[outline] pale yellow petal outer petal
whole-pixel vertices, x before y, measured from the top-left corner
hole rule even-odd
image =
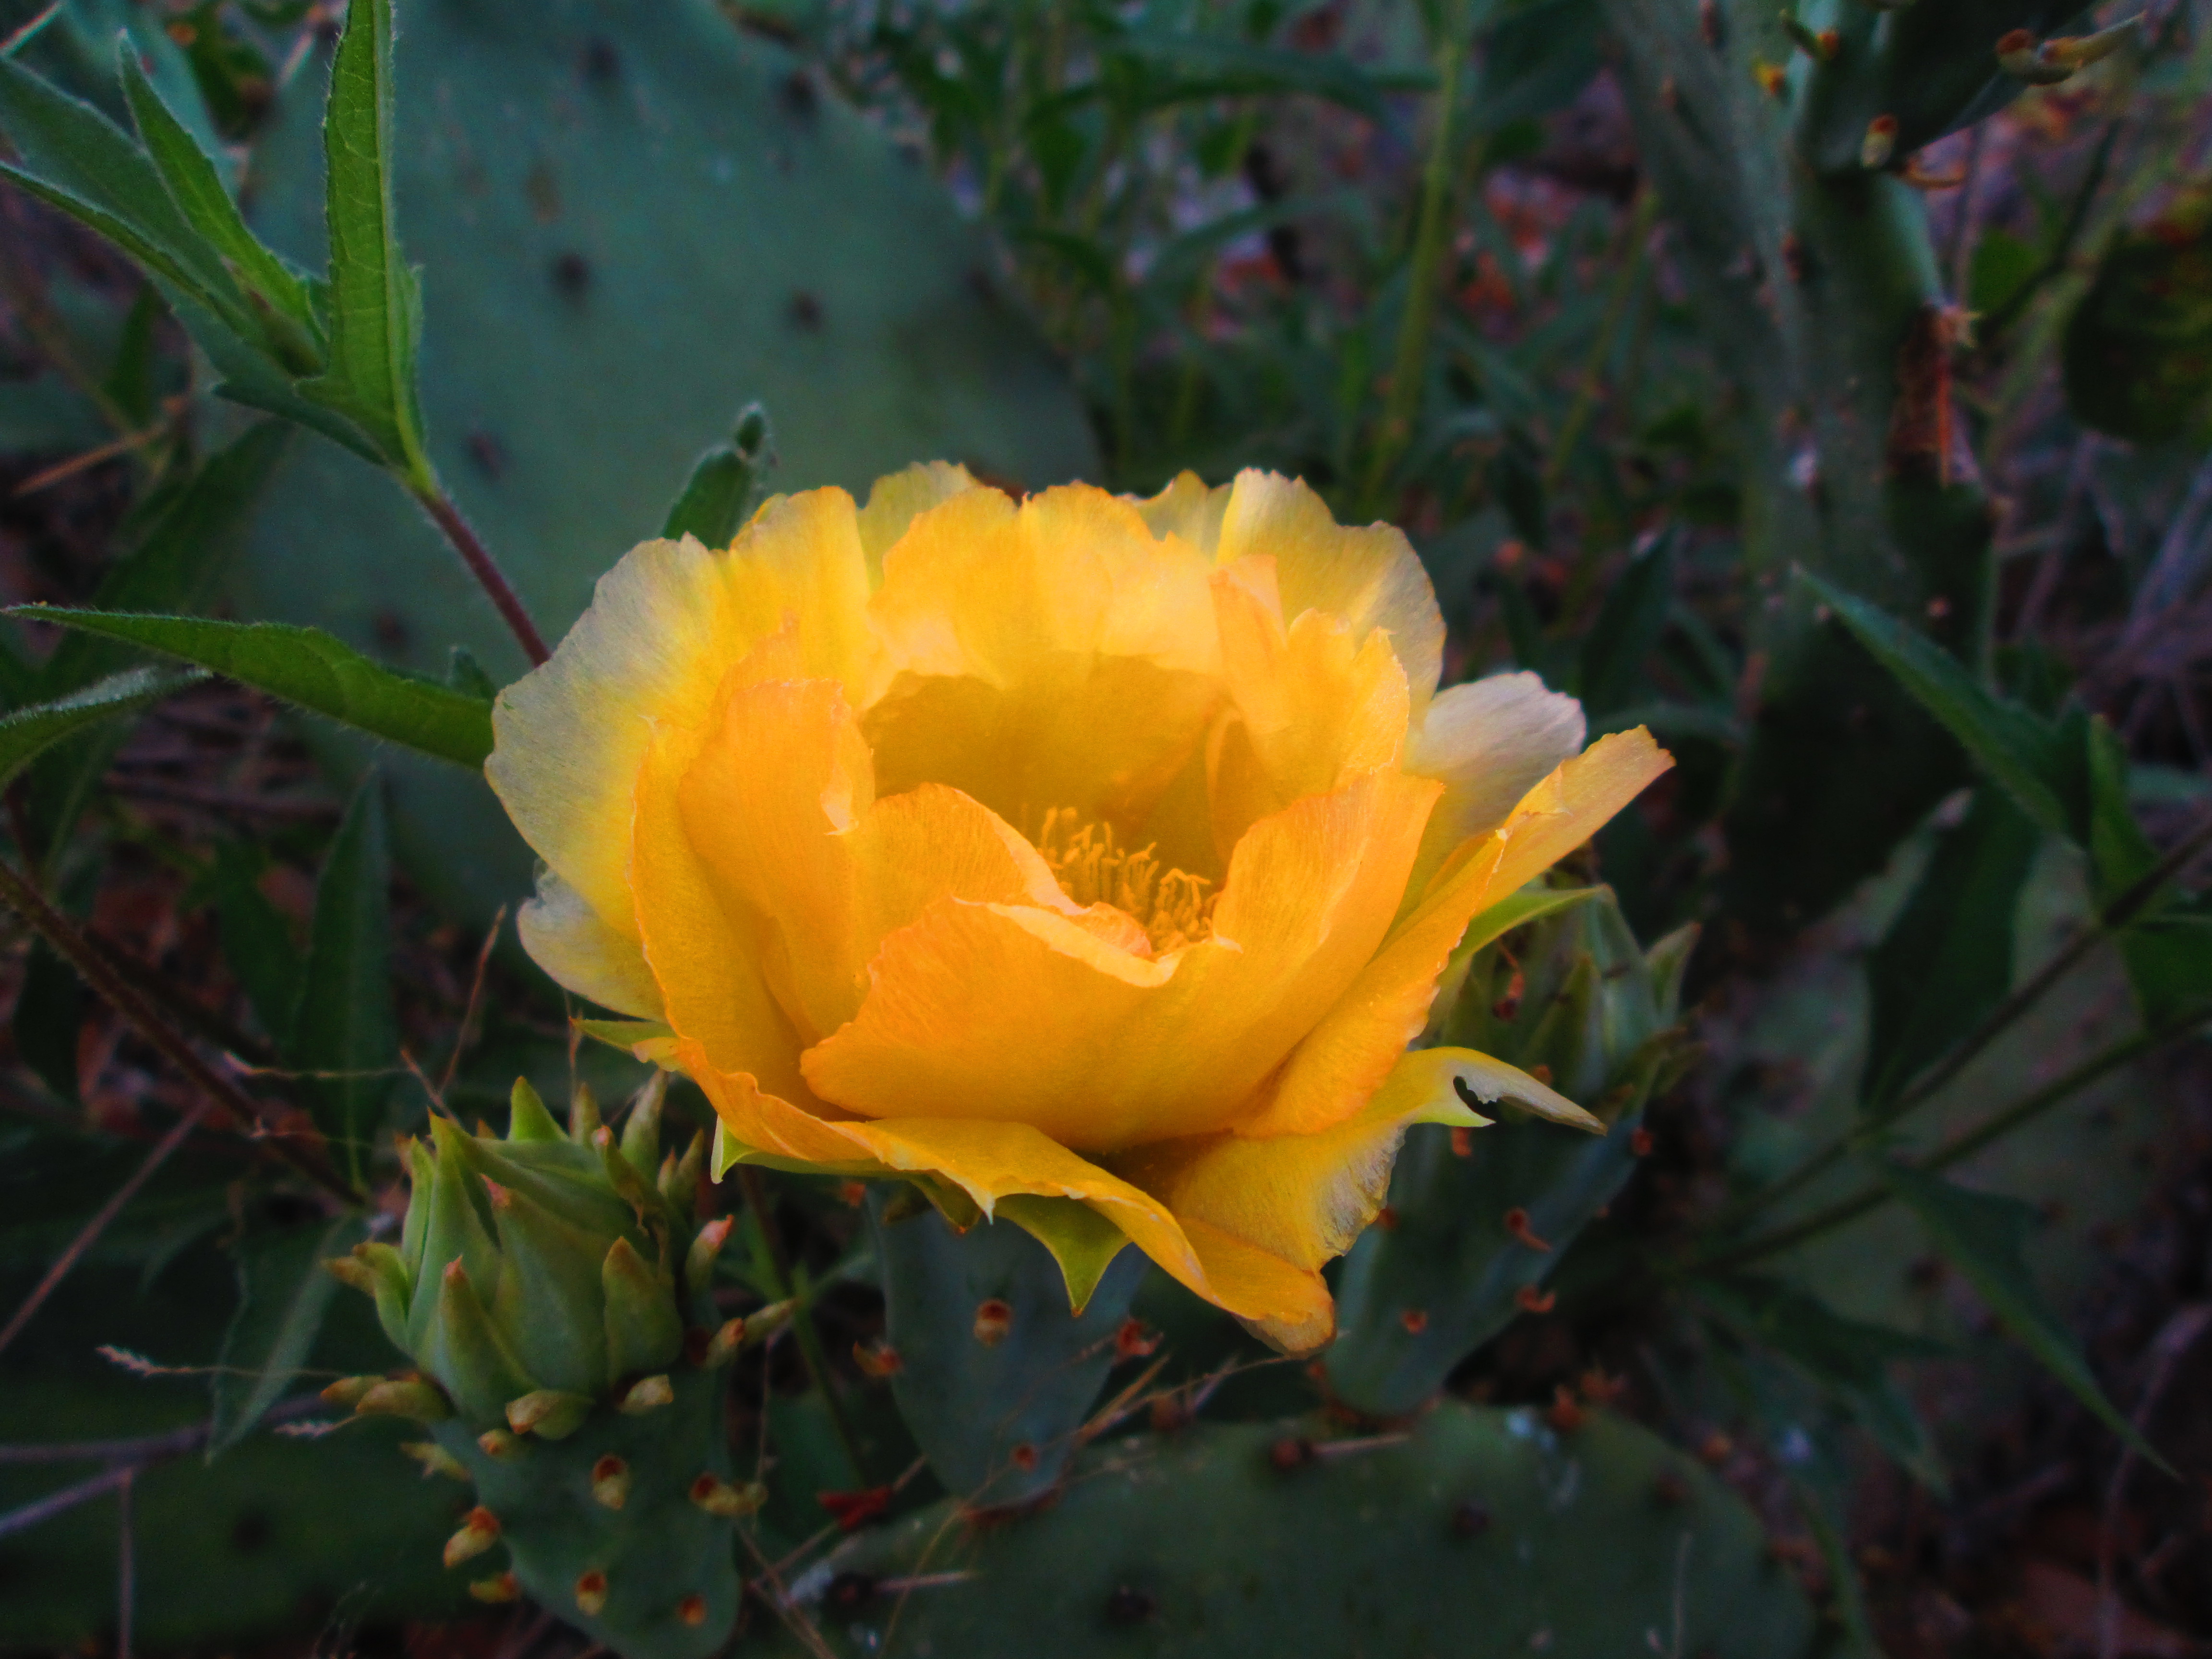
[[[818,1095],[872,1118],[940,1114],[1030,1123],[1073,1148],[1107,1152],[1161,1138],[1223,1128],[1237,1120],[1267,1075],[1353,982],[1388,931],[1425,816],[1441,786],[1386,770],[1364,775],[1330,795],[1310,797],[1255,826],[1239,846],[1215,915],[1213,938],[1152,962],[1066,917],[1036,907],[940,904],[883,941],[868,994],[854,1020],[807,1052],[804,1072]]]
[[[876,480],[858,519],[859,532],[869,571],[879,579],[884,554],[905,532],[915,516],[967,490],[981,487],[963,466],[940,461],[916,465]]]
[[[1438,695],[1407,743],[1405,769],[1444,781],[1447,791],[1431,818],[1409,902],[1417,898],[1428,877],[1459,845],[1494,830],[1532,787],[1584,746],[1585,717],[1577,699],[1547,690],[1536,674],[1522,672],[1498,674],[1449,688]]]
[[[663,1013],[661,994],[636,939],[610,928],[575,891],[549,868],[539,872],[537,896],[521,907],[517,918],[518,933],[526,951],[558,984],[595,1004],[644,1019],[659,1019]]]
[[[1337,525],[1323,500],[1304,483],[1270,473],[1247,470],[1235,480],[1222,519],[1213,557],[1223,566],[1251,555],[1274,559],[1284,617],[1291,622],[1308,609],[1319,610],[1346,623],[1354,639],[1364,640],[1374,628],[1385,628],[1405,672],[1413,708],[1418,714],[1434,694],[1441,672],[1444,629],[1426,571],[1402,532],[1384,524],[1356,528]]]
[[[1433,1064],[1415,1065],[1411,1055],[1354,1116],[1318,1133],[1256,1139],[1230,1133],[1153,1144],[1113,1159],[1116,1171],[1161,1200],[1182,1221],[1201,1220],[1306,1269],[1316,1269],[1346,1249],[1385,1201],[1393,1162],[1406,1130],[1416,1122],[1475,1127],[1486,1122],[1458,1098],[1448,1083],[1436,1087]]]
[[[633,550],[599,581],[592,604],[547,663],[503,690],[494,705],[495,749],[485,772],[525,839],[613,932],[635,936],[636,927],[624,877],[629,847],[624,833],[635,781],[654,726],[697,726],[714,709],[726,670],[792,618],[801,659],[812,674],[836,678],[860,692],[873,649],[866,623],[867,574],[850,497],[834,489],[786,498],[766,507],[726,553],[710,551],[694,540],[649,542]]]
[[[1469,921],[1487,905],[1517,890],[1584,842],[1674,763],[1641,727],[1607,737],[1558,768],[1527,794],[1498,830],[1455,854],[1340,1000],[1299,1044],[1254,1113],[1237,1126],[1239,1133],[1258,1136],[1315,1133],[1346,1120],[1372,1096],[1425,1024],[1437,979]]]
[[[1209,487],[1193,471],[1184,471],[1157,495],[1133,502],[1149,528],[1158,537],[1176,536],[1195,550],[1210,564],[1215,562],[1223,520],[1229,503],[1232,485]]]

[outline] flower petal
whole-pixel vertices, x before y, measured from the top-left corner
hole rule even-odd
[[[1309,1270],[1342,1254],[1378,1212],[1387,1194],[1392,1165],[1406,1130],[1417,1122],[1476,1127],[1486,1122],[1457,1098],[1449,1084],[1436,1087],[1434,1062],[1414,1065],[1422,1056],[1408,1056],[1370,1102],[1351,1118],[1317,1133],[1253,1139],[1233,1133],[1153,1144],[1113,1160],[1117,1171],[1159,1200],[1182,1222],[1201,1221]]]
[[[547,867],[539,871],[537,896],[521,907],[517,918],[518,932],[526,951],[558,984],[599,1006],[645,1019],[659,1020],[663,1013],[660,992],[636,939],[607,926],[574,890]]]
[[[1222,566],[1249,556],[1270,556],[1275,562],[1284,617],[1291,622],[1308,609],[1320,610],[1344,623],[1358,641],[1376,627],[1386,629],[1405,672],[1414,710],[1424,708],[1435,691],[1441,672],[1444,629],[1426,571],[1402,532],[1381,523],[1364,527],[1339,526],[1322,498],[1304,483],[1271,473],[1246,470],[1235,480],[1222,519],[1214,558]]]
[[[1447,791],[1430,819],[1417,881],[1435,869],[1460,844],[1495,830],[1532,787],[1584,746],[1587,721],[1577,700],[1546,689],[1539,675],[1523,672],[1498,674],[1449,688],[1437,696],[1407,744],[1405,769],[1444,781]]]
[[[765,507],[726,553],[710,551],[694,540],[648,542],[634,550],[599,581],[592,604],[547,663],[502,690],[494,706],[495,748],[486,774],[526,840],[611,931],[635,936],[636,928],[624,875],[629,849],[620,834],[653,725],[696,726],[713,711],[726,669],[793,617],[800,655],[811,672],[860,687],[872,647],[864,616],[868,580],[850,497],[834,489],[786,498]]]
[[[1238,847],[1214,917],[1214,937],[1152,962],[1066,917],[1035,906],[939,904],[884,940],[858,1015],[805,1055],[805,1073],[821,1097],[874,1118],[929,1115],[956,1109],[964,1117],[1029,1123],[1067,1146],[1103,1151],[1229,1126],[1304,1034],[1340,999],[1387,933],[1428,809],[1441,786],[1387,771],[1367,775],[1329,795],[1309,798],[1255,826]]]
[[[868,567],[872,575],[880,578],[884,555],[906,532],[915,517],[965,491],[981,487],[963,466],[939,461],[919,464],[876,480],[858,519],[859,532]]]
[[[1304,1038],[1271,1085],[1269,1099],[1237,1130],[1254,1137],[1314,1133],[1346,1120],[1378,1088],[1425,1024],[1439,975],[1473,916],[1518,889],[1584,842],[1673,763],[1644,728],[1607,737],[1561,765],[1531,790],[1493,833],[1460,849],[1445,865],[1341,999]]]

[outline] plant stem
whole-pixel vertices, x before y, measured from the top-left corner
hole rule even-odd
[[[532,667],[544,664],[550,653],[532,617],[492,556],[443,489],[434,482],[426,488],[410,487],[420,504],[459,553],[467,568],[490,600],[518,641]]]
[[[851,1468],[856,1485],[866,1485],[866,1473],[834,1386],[826,1355],[812,1322],[811,1302],[799,1299],[795,1282],[758,1170],[741,1164],[736,1169],[739,1188],[761,1232],[775,1275],[777,1297],[795,1302],[792,1328],[811,1382],[822,1396],[834,1434]]]
[[[1451,3],[1431,45],[1438,78],[1435,121],[1425,167],[1414,245],[1411,255],[1394,366],[1361,495],[1364,513],[1381,513],[1390,476],[1407,445],[1425,386],[1424,368],[1442,266],[1448,246],[1454,183],[1456,88],[1462,63],[1468,52],[1461,25],[1462,7]]]
[[[1931,1174],[1963,1161],[2122,1066],[2155,1048],[2204,1024],[2212,1010],[2200,1009],[2156,1030],[2142,1032],[2112,1046],[1951,1141],[1912,1167]],[[1690,1264],[1692,1270],[1708,1273],[1729,1270],[1791,1249],[1887,1203],[1893,1195],[1886,1186],[1870,1185],[1800,1222]]]
[[[216,1072],[132,986],[118,975],[97,950],[16,871],[0,860],[0,902],[16,910],[46,942],[157,1051],[207,1096],[220,1112],[216,1124],[246,1134],[250,1144],[284,1163],[353,1208],[362,1201],[360,1194],[332,1169],[277,1136],[264,1138],[252,1133],[262,1127],[261,1108],[238,1087]]]
[[[1610,356],[1644,270],[1645,250],[1657,209],[1656,192],[1647,185],[1640,190],[1628,225],[1620,264],[1598,333],[1586,362],[1571,405],[1559,428],[1540,477],[1547,492],[1558,487],[1582,430],[1595,406],[1605,362]]]
[[[1865,1128],[1886,1128],[1933,1097],[2094,950],[2140,914],[2212,839],[2212,816],[2209,816],[2146,873],[2104,907],[2090,926],[2051,957],[2028,981],[2012,993],[1934,1068],[1900,1094],[1893,1106]],[[1717,1220],[1717,1229],[1729,1230],[1799,1192],[1845,1157],[1864,1130],[1853,1130],[1828,1145],[1784,1177]]]

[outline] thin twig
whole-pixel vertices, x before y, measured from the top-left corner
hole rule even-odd
[[[137,1467],[125,1467],[117,1495],[118,1513],[118,1571],[117,1659],[131,1659],[134,1630],[136,1561],[133,1498]]]
[[[68,0],[52,0],[48,5],[8,35],[4,41],[0,41],[0,58],[10,58],[34,38],[63,11]]]
[[[332,1169],[279,1137],[262,1135],[262,1108],[208,1065],[138,991],[115,972],[69,920],[52,906],[19,872],[0,860],[0,901],[18,912],[138,1034],[206,1095],[218,1111],[216,1124],[246,1133],[248,1144],[283,1162],[349,1206],[359,1204],[361,1195]]]
[[[489,965],[507,917],[507,908],[503,903],[497,910],[480,948],[461,1022],[456,1034],[454,1044],[434,1098],[441,1099],[450,1090],[465,1053],[472,1038],[471,1028],[480,1011]]]
[[[2112,1585],[2119,1528],[2118,1517],[2136,1456],[2136,1442],[2123,1440],[2118,1461],[2106,1492],[2098,1541],[2098,1659],[2119,1659],[2122,1606]],[[2147,1433],[2150,1419],[2180,1359],[2212,1324],[2212,1304],[2200,1302],[2180,1308],[2167,1321],[2152,1344],[2153,1365],[2132,1419],[2138,1437]]]
[[[81,1228],[76,1236],[0,1331],[0,1351],[4,1351],[86,1252],[157,1170],[184,1142],[216,1103],[211,1097],[203,1097],[158,1142],[137,1168]]]
[[[130,433],[46,467],[18,483],[11,493],[15,497],[25,497],[64,481],[89,468],[151,442],[168,433],[171,428],[165,422]],[[163,411],[172,417],[182,412],[188,401],[181,396],[164,400]]]
[[[435,490],[417,495],[418,501],[457,550],[477,582],[490,599],[534,668],[548,660],[550,653],[532,618],[491,554],[449,497]]]

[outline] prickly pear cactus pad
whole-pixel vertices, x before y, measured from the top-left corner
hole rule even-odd
[[[1713,1659],[1804,1659],[1813,1648],[1814,1614],[1747,1507],[1692,1462],[1638,1426],[1601,1413],[1563,1433],[1532,1411],[1474,1408],[1451,1403],[1401,1436],[1332,1443],[1311,1439],[1313,1423],[1206,1427],[1113,1443],[1085,1453],[1065,1495],[1051,1510],[999,1526],[969,1529],[940,1508],[851,1541],[793,1585],[792,1596],[837,1655],[876,1653],[895,1629],[898,1651],[970,1658],[1049,1653],[1056,1659],[1144,1654],[1160,1659],[1496,1659],[1545,1652],[1562,1659],[1628,1659],[1628,1655],[1709,1655]]]
[[[791,55],[739,32],[706,0],[627,6],[592,0],[408,0],[397,25],[394,185],[405,252],[425,270],[422,402],[438,467],[549,635],[557,639],[619,552],[657,528],[697,457],[750,398],[764,399],[776,423],[773,490],[838,483],[854,489],[920,455],[943,455],[1031,488],[1096,471],[1097,453],[1079,403],[1045,347],[992,283],[988,248],[932,180]],[[441,675],[458,641],[502,683],[525,666],[495,615],[416,507],[387,480],[331,445],[302,436],[259,515],[240,581],[246,613],[319,625],[399,665]],[[529,860],[475,778],[392,756],[398,845],[439,900],[481,918],[528,890]],[[256,156],[249,195],[255,223],[276,246],[320,270],[323,70],[310,64],[293,82]]]
[[[629,1659],[696,1659],[719,1646],[733,1623],[738,1595],[732,1518],[757,1507],[762,1494],[732,1483],[720,1371],[745,1340],[745,1321],[717,1322],[707,1286],[727,1224],[696,1229],[691,1211],[705,1152],[702,1136],[681,1156],[659,1154],[659,1088],[642,1093],[621,1134],[601,1123],[588,1092],[580,1091],[565,1133],[526,1084],[517,1084],[507,1139],[472,1136],[441,1117],[408,1154],[415,1188],[399,1246],[369,1243],[330,1265],[337,1276],[373,1295],[386,1333],[420,1370],[336,1383],[325,1396],[363,1413],[414,1419],[426,1435],[406,1448],[430,1473],[473,1483],[476,1500],[445,1547],[445,1565],[476,1573],[469,1589],[480,1601],[508,1601],[525,1592]]]

